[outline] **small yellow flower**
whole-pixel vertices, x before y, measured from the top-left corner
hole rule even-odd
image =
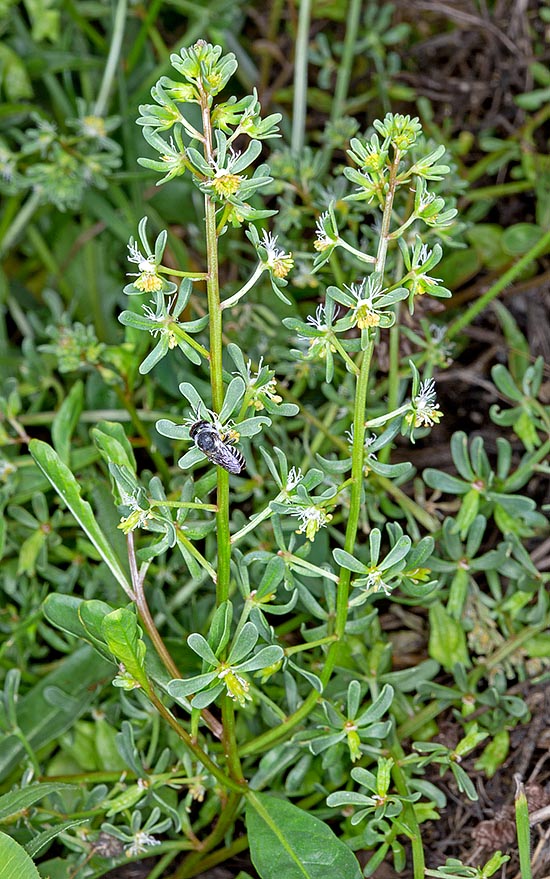
[[[87,115],[82,120],[84,132],[90,136],[94,136],[100,138],[106,137],[106,129],[104,120],[102,117],[91,115]]]
[[[150,516],[149,512],[138,508],[132,511],[127,517],[123,517],[117,527],[122,530],[125,535],[138,528],[147,528],[147,523]]]
[[[333,518],[331,514],[327,513],[324,508],[311,505],[311,506],[299,509],[290,515],[296,516],[301,519],[301,525],[296,533],[305,533],[307,539],[313,542],[315,536],[320,529],[328,524]]]
[[[283,255],[273,260],[272,269],[274,276],[278,278],[285,278],[292,269],[294,265],[292,254],[283,254]]]
[[[243,177],[240,175],[229,173],[222,169],[216,173],[216,174],[212,180],[212,185],[217,195],[227,198],[237,193],[240,187]]]
[[[250,685],[244,678],[234,672],[230,667],[226,667],[217,675],[225,684],[229,697],[239,703],[243,708],[247,700],[252,702],[252,698],[249,693]]]
[[[359,301],[354,311],[356,324],[361,330],[378,326],[380,323],[380,314],[375,311],[369,302]]]
[[[224,442],[228,442],[232,444],[238,442],[240,438],[240,433],[236,429],[232,427],[224,434],[223,439]]]
[[[414,425],[416,427],[431,427],[439,423],[444,414],[444,413],[440,411],[439,403],[434,406],[417,412],[416,415]]]
[[[149,272],[142,272],[133,283],[136,288],[142,292],[156,292],[162,290],[162,279],[157,274]]]
[[[319,237],[313,244],[314,249],[319,252],[323,252],[330,248],[335,243],[328,238],[327,236],[323,237]]]

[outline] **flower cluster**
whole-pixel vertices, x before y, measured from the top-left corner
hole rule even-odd
[[[254,653],[259,636],[256,626],[251,622],[247,622],[236,635],[226,660],[219,657],[226,645],[222,640],[213,648],[205,638],[198,633],[191,634],[187,640],[188,646],[203,660],[205,672],[185,680],[172,680],[168,685],[168,691],[176,701],[185,700],[194,693],[190,706],[203,709],[211,704],[223,690],[242,707],[251,699],[249,682],[243,675],[248,672],[264,669],[280,662],[284,655],[282,648],[275,645],[267,646]],[[221,613],[225,612],[232,607],[228,602],[226,607],[222,606]]]

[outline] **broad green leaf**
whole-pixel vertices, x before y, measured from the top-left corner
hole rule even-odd
[[[63,789],[67,790],[76,788],[75,785],[55,783],[51,782],[44,782],[30,785],[24,788],[10,792],[0,796],[0,822],[2,823],[26,809],[44,797]]]
[[[103,619],[101,627],[103,635],[109,648],[118,661],[123,664],[128,674],[136,680],[147,693],[149,689],[149,684],[145,670],[145,644],[141,639],[141,634],[135,613],[127,608],[119,608],[106,615]]]
[[[29,445],[30,452],[40,469],[66,504],[97,550],[119,584],[131,599],[133,594],[131,584],[122,568],[112,547],[97,522],[90,504],[82,499],[80,485],[70,470],[63,462],[52,447],[46,443],[33,438]]]
[[[358,862],[351,850],[342,842],[324,822],[285,800],[263,794],[250,792],[247,798],[246,819],[252,862],[262,879],[329,879],[362,879],[362,873]]]
[[[19,701],[17,707],[18,724],[30,746],[37,752],[70,728],[95,698],[95,689],[112,675],[112,664],[105,661],[87,645],[60,662],[57,667],[26,693]],[[0,780],[5,779],[24,758],[25,750],[19,738],[9,733],[0,738]],[[59,698],[63,693],[66,697],[64,701]]]
[[[429,607],[430,632],[429,647],[429,655],[442,665],[447,671],[451,671],[455,664],[459,663],[466,667],[471,666],[467,648],[465,633],[461,622],[452,618],[447,612],[441,603],[436,602]]]
[[[0,855],[1,875],[2,879],[40,879],[40,875],[32,860],[23,847],[18,844],[15,840],[0,831]]]
[[[113,608],[103,602],[95,600],[87,601],[78,597],[57,593],[52,593],[46,597],[42,607],[46,619],[61,630],[89,643],[104,657],[109,661],[111,657],[101,636],[100,621],[106,614],[111,612]],[[95,616],[90,617],[93,613],[95,606],[102,606],[102,615],[94,626]]]
[[[77,424],[83,407],[84,397],[83,382],[79,381],[74,384],[69,393],[63,402],[52,423],[52,441],[55,448],[61,459],[65,464],[69,464],[70,452],[70,444],[72,435]]]
[[[58,823],[53,827],[40,833],[31,840],[25,846],[25,850],[30,857],[34,858],[53,840],[62,833],[72,828],[81,824],[88,823],[88,819],[73,820],[75,819]]]
[[[367,569],[366,565],[356,559],[346,551],[337,548],[333,550],[334,558],[337,564],[346,569],[359,574],[364,574]]]
[[[127,437],[122,424],[115,422],[103,421],[95,428],[91,432],[93,438],[96,445],[107,463],[111,462],[119,465],[128,467],[132,472],[136,472],[136,463],[134,453],[131,445]]]

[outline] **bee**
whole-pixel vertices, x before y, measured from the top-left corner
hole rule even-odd
[[[221,435],[213,424],[205,420],[198,420],[190,426],[189,433],[197,448],[211,461],[232,474],[238,474],[242,471],[246,464],[245,458],[239,450],[232,448],[232,444]]]

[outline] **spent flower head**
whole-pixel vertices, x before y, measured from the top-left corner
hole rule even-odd
[[[293,511],[289,514],[300,519],[300,526],[297,530],[297,533],[304,533],[309,541],[313,542],[318,531],[323,527],[327,526],[332,519],[332,516],[324,507],[315,505],[311,505],[303,507],[294,506]]]
[[[265,250],[265,265],[274,276],[279,279],[284,279],[293,267],[294,263],[291,253],[287,253],[281,248],[277,246],[277,237],[264,230],[262,233],[262,245]]]
[[[435,380],[431,378],[421,383],[418,392],[413,398],[411,402],[411,411],[405,416],[405,420],[412,428],[425,427],[432,427],[440,422],[443,415],[436,400]]]

